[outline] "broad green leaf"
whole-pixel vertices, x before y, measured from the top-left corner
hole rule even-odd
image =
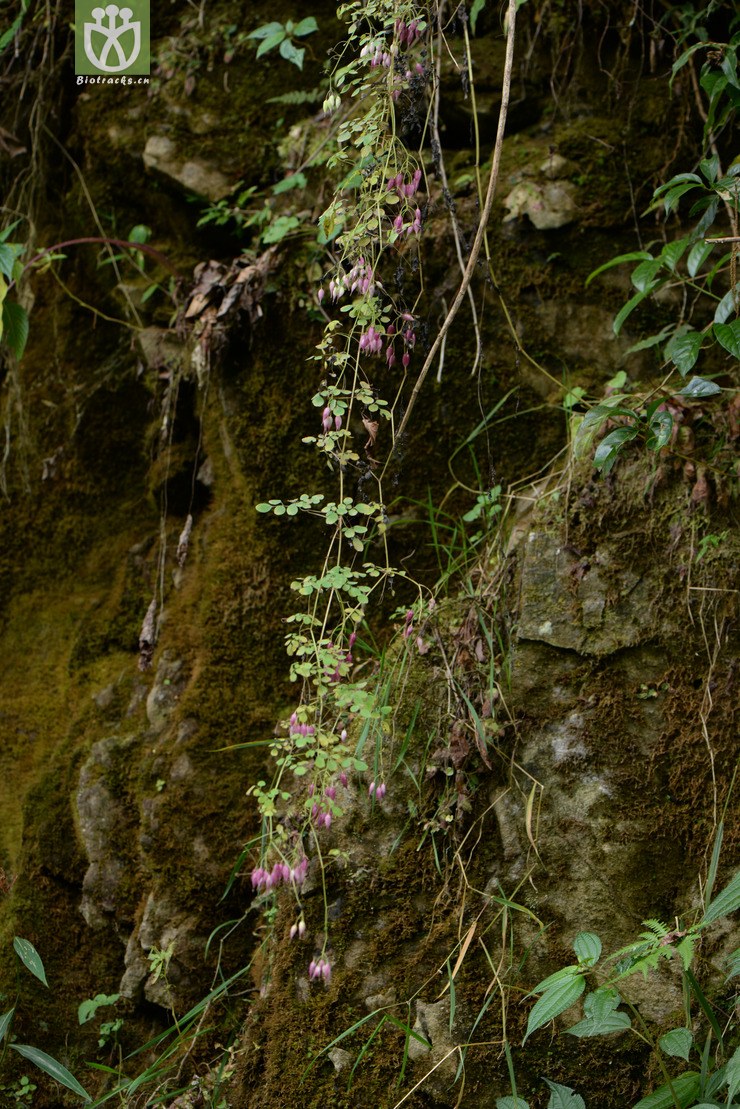
[[[673,429],[673,419],[671,413],[666,410],[655,412],[650,420],[649,429],[646,444],[649,449],[657,451],[663,448],[670,441]]]
[[[616,256],[590,273],[586,280],[585,285],[587,286],[598,276],[602,273],[616,266],[627,262],[652,260],[653,256],[649,253],[645,251],[638,251]]]
[[[694,44],[682,53],[673,65],[671,72],[671,77],[670,81],[671,87],[677,73],[687,62],[696,51],[700,49],[705,48],[707,44],[703,42],[699,42]]]
[[[640,303],[655,289],[664,282],[655,279],[648,287],[634,295],[622,308],[618,313],[613,322],[613,330],[615,335],[619,334],[624,323],[629,316]]]
[[[715,244],[698,241],[690,250],[687,260],[687,269],[689,276],[695,277],[712,253]]]
[[[279,31],[262,40],[257,50],[256,57],[258,59],[271,50],[276,46],[286,40],[285,31],[281,28]]]
[[[641,263],[636,267],[631,276],[631,282],[634,288],[641,292],[649,291],[656,274],[662,267],[662,263],[660,259],[652,259]]]
[[[0,1016],[0,1042],[3,1040],[6,1034],[13,1017],[15,1009],[13,1008]]]
[[[13,942],[14,949],[16,953],[28,970],[44,984],[48,989],[48,984],[45,973],[44,967],[41,959],[33,944],[23,938],[16,936]]]
[[[16,261],[22,253],[24,248],[23,244],[11,243],[0,243],[0,273],[4,275],[10,281],[13,277],[13,271]]]
[[[262,235],[262,241],[266,244],[279,242],[291,232],[300,226],[300,220],[294,216],[279,216],[271,222]]]
[[[715,383],[701,377],[693,377],[689,382],[677,395],[689,398],[697,398],[711,396],[721,392],[721,388]]]
[[[27,312],[20,304],[6,299],[2,305],[2,335],[5,342],[19,362],[25,350],[29,332],[29,321]]]
[[[701,1086],[701,1075],[697,1072],[686,1072],[672,1080],[672,1085],[682,1109],[687,1109],[692,1105],[699,1093]],[[633,1109],[674,1109],[675,1102],[670,1087],[664,1085],[634,1105]]]
[[[685,252],[689,244],[689,238],[685,237],[667,244],[663,247],[660,257],[672,272],[675,272],[678,263]]]
[[[548,1104],[547,1109],[586,1109],[583,1098],[568,1087],[544,1078],[543,1080],[552,1092]]]
[[[485,6],[487,0],[474,0],[469,15],[471,29],[473,34],[475,34],[478,16]]]
[[[730,324],[719,323],[715,323],[713,328],[714,334],[721,346],[736,358],[740,360],[740,319],[735,319]]]
[[[547,991],[535,1004],[529,1016],[527,1028],[523,1043],[534,1032],[572,1006],[581,996],[585,987],[585,981],[581,975],[565,979]]]
[[[529,1104],[523,1099],[519,1097],[509,1096],[497,1098],[496,1103],[496,1109],[529,1109]]]
[[[719,168],[719,160],[717,156],[713,156],[710,158],[702,160],[699,164],[699,169],[707,181],[712,185],[717,179]]]
[[[277,195],[295,188],[305,188],[307,181],[306,175],[299,171],[286,177],[272,187],[273,194]]]
[[[92,1019],[99,1008],[109,1006],[114,1004],[120,999],[120,994],[117,993],[112,995],[97,994],[94,998],[85,1000],[78,1006],[78,1022],[81,1026]]]
[[[580,969],[577,963],[566,967],[550,975],[536,985],[526,996],[527,998],[535,995],[544,993],[554,986],[563,981],[571,979],[580,974]]]
[[[665,356],[672,361],[682,376],[686,376],[696,362],[701,348],[703,337],[702,333],[697,331],[690,331],[681,335],[675,334],[665,347]]]
[[[631,1020],[627,1013],[616,1011],[622,999],[616,990],[608,988],[601,988],[588,995],[584,1002],[584,1019],[571,1028],[567,1030],[568,1034],[581,1038],[608,1034],[625,1030],[631,1027]]]
[[[318,31],[318,24],[313,16],[309,16],[300,21],[292,30],[292,34],[298,37],[302,37]]]
[[[678,1057],[688,1062],[690,1050],[693,1045],[693,1034],[688,1028],[682,1027],[670,1031],[660,1038],[659,1045],[665,1054],[674,1057]]]
[[[305,49],[296,47],[290,38],[285,38],[280,45],[279,52],[282,57],[295,65],[302,70],[303,66],[303,61],[305,53]]]
[[[698,187],[696,183],[685,183],[678,185],[667,192],[663,198],[663,202],[666,214],[670,214],[671,211],[676,208],[681,197],[690,191]]]
[[[736,285],[735,292],[731,289],[723,296],[715,311],[714,320],[714,324],[724,324],[735,311],[735,297],[740,291]]]
[[[724,889],[709,905],[699,925],[701,929],[709,924],[737,910],[740,906],[740,872],[738,872]]]
[[[596,934],[588,932],[580,932],[576,937],[573,946],[580,965],[591,967],[597,962],[601,954],[602,946],[601,940]]]
[[[11,1044],[11,1048],[27,1059],[58,1082],[79,1096],[86,1102],[91,1102],[91,1097],[69,1071],[60,1063],[52,1057],[39,1049],[29,1045]]]
[[[673,325],[666,325],[660,332],[649,337],[629,347],[625,354],[627,355],[648,349],[665,341],[671,333],[673,329]]]
[[[248,39],[265,39],[275,35],[279,32],[284,32],[283,24],[276,22],[272,22],[261,26],[247,36]]]
[[[606,475],[612,469],[623,446],[637,436],[639,430],[635,427],[620,427],[611,432],[599,444],[595,453],[593,463],[595,468]]]

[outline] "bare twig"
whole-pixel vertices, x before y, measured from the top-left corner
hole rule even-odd
[[[401,439],[426,377],[442,343],[454,320],[470,285],[482,246],[487,223],[492,209],[494,193],[498,179],[511,84],[515,35],[516,0],[509,0],[507,12],[507,44],[499,119],[486,197],[475,239],[472,246],[466,269],[454,300],[429,352],[415,384],[407,407],[395,438],[396,443]]]

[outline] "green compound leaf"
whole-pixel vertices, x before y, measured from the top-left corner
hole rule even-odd
[[[14,939],[13,944],[16,953],[28,970],[44,984],[48,989],[48,985],[42,960],[32,943],[20,937],[16,936]]]
[[[693,1044],[693,1034],[688,1028],[682,1027],[670,1031],[660,1038],[659,1043],[661,1050],[669,1056],[681,1058],[685,1061],[688,1061],[691,1048]]]
[[[534,1006],[529,1016],[527,1028],[523,1044],[530,1035],[569,1008],[579,999],[585,988],[584,978],[574,971],[570,976],[562,980],[546,991]]]
[[[543,1080],[551,1090],[551,1096],[548,1103],[547,1109],[586,1109],[584,1099],[568,1087],[544,1078]]]
[[[596,934],[588,932],[580,932],[576,937],[573,946],[580,965],[590,967],[594,966],[601,954],[602,946],[600,938]]]
[[[694,1102],[699,1093],[701,1086],[701,1075],[697,1072],[687,1072],[671,1080],[673,1089],[682,1109],[688,1109]],[[664,1085],[634,1105],[633,1109],[674,1109],[675,1101],[669,1085]]]
[[[88,1103],[92,1101],[91,1097],[69,1071],[60,1063],[52,1057],[39,1049],[29,1045],[11,1044],[11,1048],[27,1059],[62,1085],[69,1089]]]

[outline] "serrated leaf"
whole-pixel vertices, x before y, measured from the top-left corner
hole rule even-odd
[[[704,928],[709,924],[737,910],[740,906],[740,872],[738,872],[720,894],[711,902],[699,924],[699,928]]]
[[[19,362],[24,353],[29,333],[29,320],[27,312],[19,303],[5,299],[2,305],[2,336],[4,341]]]
[[[586,1109],[584,1099],[568,1087],[552,1081],[544,1077],[543,1080],[552,1092],[548,1104],[547,1109]]]
[[[719,323],[715,323],[713,328],[714,334],[721,346],[736,358],[740,360],[740,319],[735,319],[730,324]]]
[[[736,1093],[740,1087],[740,1047],[735,1050],[733,1055],[728,1061],[725,1068],[725,1080],[728,1086],[728,1101],[732,1101]]]
[[[628,1014],[616,1011],[622,999],[616,990],[609,988],[601,988],[588,995],[584,1002],[585,1018],[566,1032],[580,1038],[608,1034],[625,1030],[631,1027],[631,1021]]]
[[[10,281],[13,277],[13,272],[16,261],[24,249],[23,244],[11,243],[0,243],[0,272]]]
[[[28,970],[48,988],[48,984],[42,960],[32,943],[20,937],[16,936],[13,942],[14,949],[24,965]]]
[[[617,460],[619,453],[623,447],[637,436],[639,430],[635,427],[620,427],[609,433],[599,444],[594,455],[593,464],[595,468],[605,475],[610,472]]]
[[[16,1008],[13,1008],[0,1016],[0,1042],[4,1039],[13,1017]]]
[[[581,975],[565,979],[547,991],[536,1003],[530,1013],[526,1032],[523,1042],[534,1032],[572,1006],[581,996],[585,988],[585,981]]]
[[[496,1109],[529,1109],[529,1104],[523,1099],[519,1097],[510,1096],[507,1096],[496,1099]]]
[[[591,967],[597,962],[600,956],[602,948],[602,944],[600,938],[596,934],[588,932],[580,932],[576,937],[573,944],[574,949],[580,965]]]
[[[557,984],[565,980],[571,979],[580,973],[580,969],[576,963],[565,967],[550,975],[540,982],[525,996],[528,998],[545,992]]]
[[[693,1045],[693,1034],[688,1028],[682,1027],[670,1031],[660,1038],[659,1045],[665,1054],[674,1057],[678,1057],[688,1062],[690,1050]]]
[[[666,325],[660,332],[638,342],[629,347],[625,354],[627,355],[647,349],[664,342],[673,329],[673,325]]]
[[[69,1071],[60,1063],[52,1057],[39,1049],[29,1045],[11,1044],[11,1048],[27,1059],[58,1082],[79,1096],[86,1102],[92,1102],[91,1097]]]
[[[672,1079],[672,1086],[682,1108],[689,1107],[698,1095],[701,1087],[701,1075],[696,1072],[687,1072],[682,1075]],[[671,1090],[668,1086],[664,1085],[634,1105],[633,1109],[674,1109],[675,1103]]]
[[[697,331],[691,331],[681,335],[674,335],[665,347],[665,356],[672,361],[683,377],[694,367],[701,348],[703,337],[702,333]]]

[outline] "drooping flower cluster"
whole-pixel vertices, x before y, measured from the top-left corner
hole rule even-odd
[[[372,354],[380,354],[383,346],[383,336],[377,331],[373,325],[370,325],[361,335],[359,342],[359,347],[361,351]]]
[[[342,417],[339,415],[333,416],[330,407],[326,406],[322,413],[322,426],[325,433],[329,433],[333,430],[339,431],[342,426]]]
[[[305,737],[315,735],[316,730],[314,725],[309,725],[304,723],[300,723],[296,712],[293,712],[290,718],[290,733],[291,737],[299,735]]]
[[[331,966],[329,960],[322,956],[317,960],[311,960],[308,971],[309,979],[314,980],[323,979],[327,985],[331,978]]]
[[[400,171],[393,177],[388,180],[387,189],[390,192],[394,192],[401,198],[410,198],[415,195],[419,187],[421,181],[422,173],[421,169],[416,169],[411,179],[407,182]]]
[[[401,45],[410,48],[417,40],[420,36],[419,23],[419,19],[412,19],[408,25],[401,19],[397,19],[395,25],[395,33]]]
[[[305,921],[302,917],[290,927],[290,938],[291,940],[297,937],[300,939],[304,936],[306,929]]]
[[[251,873],[251,884],[254,889],[261,892],[267,892],[276,888],[282,884],[291,884],[297,886],[303,886],[308,870],[308,860],[305,855],[293,866],[289,866],[286,862],[277,861],[269,871],[261,866],[255,867]]]
[[[386,793],[386,787],[385,783],[378,783],[371,781],[368,791],[368,796],[378,801],[382,800]]]

